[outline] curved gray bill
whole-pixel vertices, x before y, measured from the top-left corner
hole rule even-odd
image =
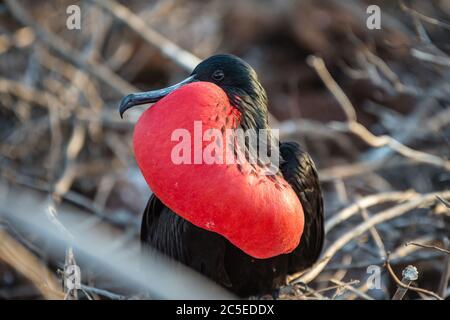
[[[134,106],[148,103],[152,103],[156,102],[170,93],[175,90],[188,83],[195,82],[195,75],[191,75],[191,76],[180,82],[176,84],[166,88],[146,92],[134,93],[128,95],[123,98],[120,103],[119,110],[122,119],[124,112]]]

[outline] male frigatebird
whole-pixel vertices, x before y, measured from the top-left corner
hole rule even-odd
[[[271,292],[284,283],[286,275],[309,267],[318,259],[324,240],[322,195],[315,166],[309,155],[295,142],[276,143],[279,148],[279,172],[270,176],[265,170],[267,164],[251,164],[247,161],[232,163],[173,163],[174,147],[180,142],[173,134],[179,129],[183,133],[202,135],[215,128],[225,135],[225,130],[238,128],[269,131],[266,93],[259,81],[253,68],[243,60],[233,55],[224,54],[212,56],[201,62],[187,79],[168,88],[146,92],[130,94],[123,99],[120,105],[120,114],[135,105],[158,102],[144,112],[135,127],[133,144],[136,160],[148,184],[153,192],[144,212],[141,230],[141,241],[202,273],[240,296],[258,295]],[[195,122],[203,124],[199,132],[195,132]],[[188,144],[195,152],[195,142],[191,140]],[[200,153],[209,142],[202,141]],[[274,143],[269,133],[268,144]],[[187,154],[188,158],[195,158],[196,154]]]

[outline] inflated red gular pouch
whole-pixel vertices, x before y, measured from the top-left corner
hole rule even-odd
[[[244,163],[240,169],[237,164],[217,163],[210,164],[193,160],[199,147],[196,143],[195,121],[201,121],[201,135],[211,129],[217,129],[224,133],[226,129],[236,128],[239,122],[239,112],[231,105],[225,92],[215,84],[208,82],[194,82],[183,86],[163,98],[143,113],[135,127],[133,142],[136,160],[149,186],[162,202],[180,216],[201,228],[221,234],[236,246],[249,255],[256,258],[267,258],[290,252],[298,246],[303,231],[304,217],[301,203],[291,187],[282,177],[250,174],[249,163]],[[178,164],[173,161],[174,148],[181,143],[180,133],[190,133],[191,155],[192,162]],[[200,143],[203,150],[212,141],[204,141]]]

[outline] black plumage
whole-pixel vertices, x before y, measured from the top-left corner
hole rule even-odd
[[[269,293],[284,283],[286,275],[309,267],[318,259],[324,241],[323,216],[323,202],[316,169],[310,156],[295,142],[280,143],[280,173],[295,191],[304,209],[305,225],[300,244],[293,252],[268,259],[256,259],[246,254],[221,235],[199,228],[179,216],[166,206],[153,194],[149,200],[143,216],[141,232],[141,240],[144,244],[152,246],[170,257],[191,267],[242,297]],[[266,94],[253,69],[245,61],[230,55],[217,55],[203,61],[192,73],[196,81],[207,81],[216,83],[226,92],[233,106],[239,109],[242,115],[240,124],[243,129],[268,129]],[[269,143],[279,143],[269,138]]]

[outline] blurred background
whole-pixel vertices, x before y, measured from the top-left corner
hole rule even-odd
[[[279,297],[287,299],[391,299],[397,289],[404,267],[414,264],[420,275],[413,285],[433,292],[441,298],[448,298],[449,248],[450,148],[450,2],[442,0],[428,1],[343,1],[308,0],[192,1],[171,0],[149,1],[26,1],[0,0],[0,299],[80,298],[110,299],[153,298],[112,275],[104,276],[98,266],[86,257],[79,261],[84,291],[76,295],[61,284],[61,270],[77,258],[76,233],[64,219],[65,214],[78,219],[84,234],[97,234],[106,229],[111,239],[110,255],[127,250],[138,240],[141,216],[150,192],[136,165],[131,146],[133,127],[139,113],[119,119],[118,102],[127,93],[164,87],[185,78],[200,60],[217,53],[230,53],[240,56],[255,68],[268,94],[272,128],[279,128],[282,140],[298,140],[311,155],[318,167],[325,199],[326,230],[325,259],[306,274],[292,276]],[[63,233],[62,247],[54,249],[46,235],[17,217],[37,213],[42,204],[46,213],[41,217]],[[378,5],[381,10],[381,30],[367,28],[368,5]],[[80,7],[81,29],[69,30],[66,24],[71,4]],[[421,299],[437,298],[427,293],[409,290],[404,298]],[[378,288],[371,287],[374,274],[379,277]]]

